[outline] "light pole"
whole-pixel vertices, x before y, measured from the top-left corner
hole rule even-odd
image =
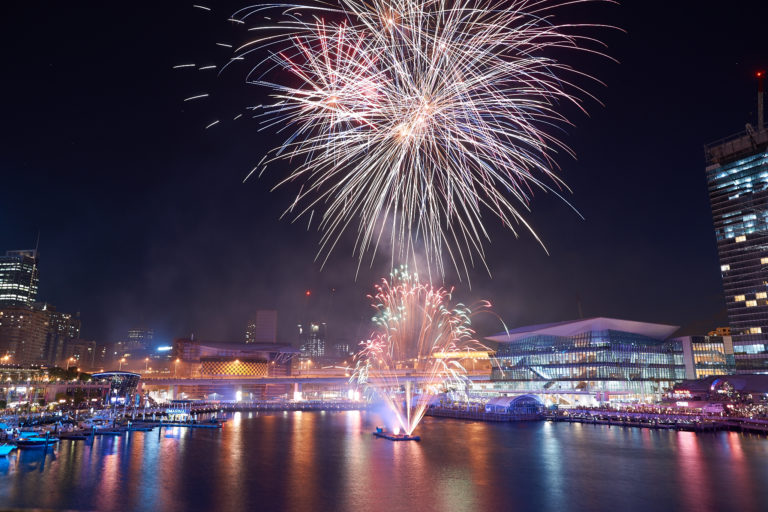
[[[127,361],[126,360],[124,356],[123,358],[120,359],[119,364],[119,369],[121,372],[122,368],[122,364]]]
[[[147,358],[149,357],[145,358],[145,372],[147,372],[148,368],[148,366],[149,358]]]
[[[174,373],[174,377],[176,377],[177,376],[178,364],[180,361],[180,359],[178,357],[175,361]]]

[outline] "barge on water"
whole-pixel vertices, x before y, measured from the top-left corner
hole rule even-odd
[[[388,432],[382,427],[377,427],[373,434],[375,436],[381,438],[387,439],[391,441],[421,441],[420,436],[417,436],[405,434],[396,434]]]

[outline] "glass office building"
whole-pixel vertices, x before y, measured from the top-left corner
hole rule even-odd
[[[23,251],[8,251],[4,256],[0,256],[0,308],[8,306],[29,306],[35,301],[38,289],[37,251],[33,250],[25,250]]]
[[[653,401],[686,376],[682,342],[668,339],[679,327],[666,325],[605,318],[593,318],[581,320],[525,327],[501,333],[488,338],[499,343],[491,376],[496,392],[531,392],[541,396],[559,397],[549,403],[589,403],[614,400],[631,401]]]
[[[693,380],[718,375],[727,375],[735,373],[735,361],[733,344],[731,336],[721,336],[712,335],[708,336],[686,336],[675,339],[682,343],[683,355],[687,379]]]
[[[751,130],[709,145],[706,149],[706,172],[723,284],[737,370],[741,373],[768,372],[768,130]]]
[[[109,392],[105,394],[105,404],[110,404],[123,405],[130,402],[130,398],[136,394],[141,376],[137,373],[118,371],[110,371],[108,372],[96,373],[91,376],[92,381],[98,383],[109,383]]]

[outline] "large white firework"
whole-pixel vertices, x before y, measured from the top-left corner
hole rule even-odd
[[[236,13],[231,19],[247,23],[256,22],[254,38],[236,50],[232,61],[257,59],[248,80],[272,90],[273,103],[255,107],[265,129],[277,127],[284,139],[253,171],[259,174],[278,160],[290,162],[290,172],[276,186],[298,181],[301,191],[285,213],[297,217],[318,215],[322,235],[319,256],[325,261],[344,233],[351,231],[356,235],[355,251],[360,263],[382,245],[392,249],[392,260],[427,263],[427,272],[444,272],[447,260],[463,275],[479,260],[485,266],[486,220],[493,216],[516,235],[521,227],[538,237],[526,219],[534,189],[558,193],[567,188],[558,176],[554,155],[570,151],[551,133],[567,122],[561,111],[565,102],[581,107],[581,97],[590,95],[571,80],[582,74],[554,57],[564,50],[595,51],[597,41],[580,33],[589,25],[559,24],[552,13],[565,5],[590,1],[510,0],[502,1],[338,0],[338,4],[252,6]]]

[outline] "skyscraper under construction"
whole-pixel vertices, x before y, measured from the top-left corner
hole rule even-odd
[[[764,72],[757,72],[759,82],[757,126],[747,125],[744,131],[708,145],[705,149],[707,179],[728,316],[733,341],[737,373],[768,373],[768,131],[765,127],[763,115],[763,88]]]

